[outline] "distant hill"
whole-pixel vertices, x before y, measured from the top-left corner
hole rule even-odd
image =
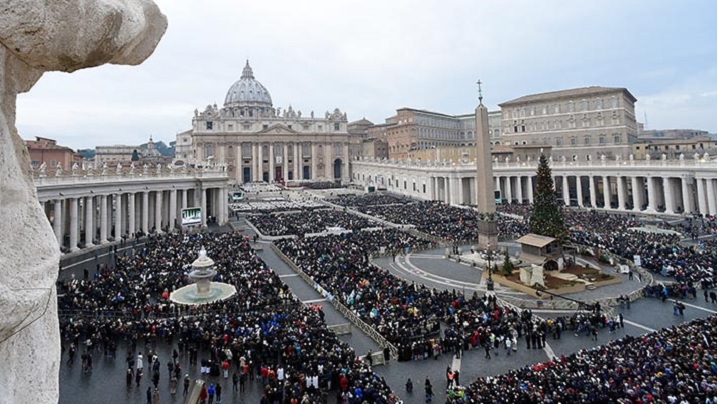
[[[80,154],[83,159],[94,159],[95,155],[95,149],[78,149],[76,153]]]

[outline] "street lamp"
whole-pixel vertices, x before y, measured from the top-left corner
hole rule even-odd
[[[492,273],[491,258],[492,254],[491,247],[491,242],[487,243],[487,252],[488,270],[487,291],[488,292],[493,292],[494,290],[494,282],[492,278]]]

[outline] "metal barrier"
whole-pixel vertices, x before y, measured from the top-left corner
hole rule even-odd
[[[389,348],[390,352],[391,358],[398,359],[398,349],[384,338],[378,331],[362,320],[357,314],[350,310],[340,302],[332,297],[328,299],[331,303],[343,316],[349,320],[362,331],[375,341],[382,348]],[[290,259],[272,243],[270,248],[308,284],[316,289],[326,297],[328,294],[325,288],[317,283],[303,271]]]

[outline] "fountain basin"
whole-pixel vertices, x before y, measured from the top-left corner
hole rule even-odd
[[[217,282],[208,282],[208,286],[206,290],[203,288],[202,292],[199,292],[196,284],[191,284],[178,289],[171,293],[169,298],[172,302],[185,305],[197,305],[226,300],[237,294],[236,289],[233,285]]]

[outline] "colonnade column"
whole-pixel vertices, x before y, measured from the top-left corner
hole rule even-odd
[[[706,183],[708,194],[708,201],[709,213],[712,215],[716,215],[716,191],[715,187],[714,182],[711,178],[707,178]]]
[[[446,204],[450,204],[451,203],[450,198],[449,185],[449,181],[448,177],[441,177],[443,178],[444,188],[444,201]]]
[[[94,246],[93,240],[95,232],[94,219],[95,210],[94,208],[93,197],[89,196],[85,198],[84,204],[85,208],[85,247],[90,247]]]
[[[533,176],[528,176],[527,185],[528,197],[529,203],[533,204],[534,200],[533,189]]]
[[[500,178],[501,177],[498,176],[494,177],[495,181],[495,190],[499,190],[500,192]]]
[[[206,227],[207,225],[206,221],[208,213],[207,210],[207,193],[206,189],[203,188],[205,187],[200,187],[200,191],[201,195],[200,197],[201,205],[201,215],[202,221],[201,225],[202,227]]]
[[[162,205],[163,191],[159,190],[160,191],[155,191],[155,216],[154,214],[155,222],[155,226],[157,233],[162,233]]]
[[[464,202],[463,187],[463,181],[461,177],[456,178],[457,189],[457,193],[458,199],[457,204],[461,206]]]
[[[697,186],[697,191],[698,203],[699,213],[706,215],[708,211],[706,204],[706,192],[704,184],[704,180],[701,178],[696,178]]]
[[[689,191],[688,178],[684,177],[681,180],[682,195],[683,205],[683,211],[686,213],[693,213],[694,209],[693,210],[693,205],[691,199],[691,194]]]
[[[324,144],[325,156],[325,177],[329,180],[333,180],[333,157],[332,159],[333,153],[333,144]]]
[[[582,181],[582,177],[578,174],[575,178],[576,188],[577,202],[579,207],[583,207],[584,205],[583,200]]]
[[[71,252],[77,250],[78,236],[79,229],[78,224],[78,198],[70,198],[70,245],[69,247]]]
[[[523,188],[522,179],[523,177],[519,175],[518,177],[517,175],[517,199],[519,204],[523,203]]]
[[[610,181],[608,176],[603,175],[602,179],[603,185],[603,191],[604,209],[610,209],[611,207]]]
[[[512,194],[512,185],[511,176],[507,176],[506,179],[506,187],[505,185],[506,191],[506,195],[507,203],[511,205],[513,197]]]
[[[121,240],[123,232],[123,228],[122,223],[124,213],[122,203],[122,194],[114,194],[115,204],[115,241]]]
[[[107,195],[102,195],[100,198],[101,207],[100,205],[100,244],[104,244],[108,243],[107,237],[108,231],[108,200]]]
[[[135,193],[127,193],[128,209],[129,218],[128,223],[128,232],[131,237],[136,231],[136,219],[135,215],[136,211],[135,200]]]
[[[595,208],[597,207],[596,200],[596,193],[595,180],[594,176],[591,175],[587,178],[589,178],[589,182],[590,200],[591,208]]]
[[[633,211],[641,211],[641,200],[640,193],[642,190],[639,185],[638,177],[634,176],[631,179],[632,196],[633,204]]]
[[[669,177],[663,177],[663,189],[665,204],[665,212],[663,213],[669,214],[673,214],[675,210],[673,190],[671,186],[671,181]]]
[[[170,230],[174,230],[177,226],[176,219],[177,221],[177,194],[178,190],[173,189],[168,192],[170,192],[169,222]]]
[[[295,157],[294,160],[294,165],[293,180],[300,180],[302,171],[303,163],[303,156],[301,143],[295,143],[294,150]]]
[[[570,201],[569,184],[568,177],[567,175],[563,175],[562,180],[562,191],[563,195],[564,203],[566,206],[570,206]]]
[[[624,210],[625,208],[625,195],[626,193],[624,177],[620,176],[617,176],[616,179],[618,199],[618,210]]]
[[[264,177],[263,176],[263,146],[261,143],[257,144],[257,173],[258,181],[263,181]]]
[[[145,234],[149,233],[149,191],[144,191],[142,195],[142,206],[141,225],[141,229]]]
[[[648,199],[647,203],[648,205],[646,211],[653,212],[657,211],[656,210],[656,203],[655,205],[656,199],[655,191],[654,178],[652,177],[647,177],[648,187]]]
[[[54,220],[53,225],[56,238],[61,248],[63,244],[63,219],[62,215],[63,209],[63,199],[56,199],[54,202]]]

